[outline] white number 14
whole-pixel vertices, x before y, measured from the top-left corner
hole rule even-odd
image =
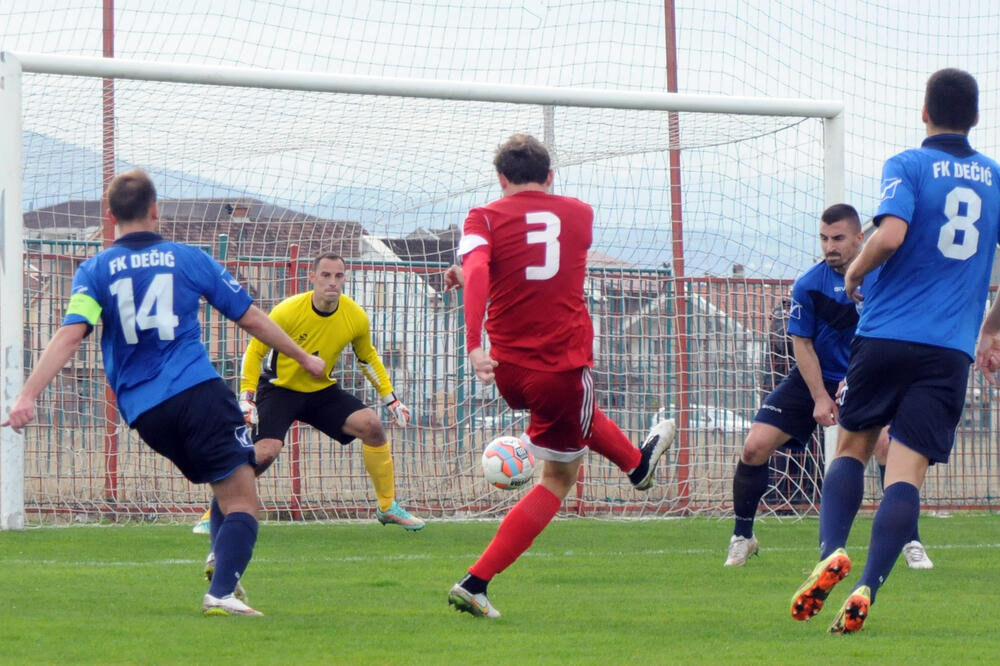
[[[156,329],[160,340],[174,340],[174,330],[180,321],[173,311],[173,275],[168,273],[155,274],[144,296],[137,312],[135,306],[132,278],[128,277],[117,280],[109,285],[110,291],[116,298],[120,322],[126,342],[130,344],[138,344],[137,330]],[[156,314],[151,314],[155,306]]]

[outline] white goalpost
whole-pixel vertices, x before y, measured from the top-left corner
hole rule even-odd
[[[557,193],[579,197],[596,207],[595,242],[589,264],[588,294],[595,323],[598,403],[637,441],[659,411],[677,414],[683,429],[648,495],[636,495],[607,462],[589,456],[576,495],[563,510],[577,515],[650,516],[722,513],[729,500],[728,483],[744,432],[699,425],[701,416],[720,413],[752,417],[766,360],[768,311],[789,291],[791,279],[816,256],[815,221],[824,206],[844,200],[844,105],[838,101],[717,96],[392,78],[7,52],[0,53],[0,352],[0,414],[6,415],[32,363],[58,325],[76,266],[101,248],[102,163],[146,168],[158,185],[164,236],[203,247],[237,275],[264,309],[308,286],[304,276],[316,252],[331,249],[346,257],[350,276],[346,292],[370,312],[375,342],[398,390],[419,417],[412,429],[391,431],[398,496],[422,515],[441,518],[496,516],[518,496],[489,488],[477,467],[483,444],[523,426],[523,415],[509,411],[493,390],[477,386],[464,365],[460,295],[443,291],[440,277],[451,260],[465,211],[496,197],[490,153],[509,134],[522,131],[545,137],[555,159]],[[22,434],[0,428],[0,529],[21,529],[29,521],[176,519],[201,513],[207,496],[158,459],[108,410],[95,334],[39,401],[38,420]],[[267,514],[272,520],[368,518],[374,504],[359,452],[302,427],[294,430],[277,465],[259,480]],[[246,337],[205,308],[205,343],[223,378],[234,384]],[[803,492],[771,499],[774,511],[813,509],[815,500],[797,477],[788,486]],[[343,385],[371,403],[375,399],[350,357],[342,358]],[[104,155],[102,116],[112,109],[116,152]],[[101,90],[101,79],[115,79],[113,104]]]
[[[23,252],[21,216],[22,212],[21,105],[21,69],[6,53],[0,53],[0,155],[4,156],[0,163],[0,310],[2,322],[0,326],[0,379],[0,421],[4,420],[23,382]],[[24,528],[23,438],[9,428],[0,428],[0,530]]]

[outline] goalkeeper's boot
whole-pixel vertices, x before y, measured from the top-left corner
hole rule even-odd
[[[384,525],[391,524],[397,524],[409,531],[416,531],[422,529],[425,525],[425,521],[411,514],[394,501],[389,509],[383,512],[382,510],[376,508],[376,517],[379,522]]]
[[[261,616],[264,614],[255,610],[239,599],[233,594],[218,598],[206,593],[203,598],[202,611],[205,616],[230,616],[234,615],[253,616]]]
[[[491,604],[485,593],[474,594],[465,589],[460,583],[456,583],[451,589],[449,593],[448,600],[449,605],[454,606],[456,610],[469,613],[477,617],[498,618],[501,616],[500,612]]]
[[[653,486],[655,468],[660,458],[673,442],[676,434],[676,426],[673,419],[664,419],[657,423],[652,429],[640,448],[642,458],[639,466],[629,474],[630,481],[636,490],[647,490]]]
[[[204,569],[204,578],[210,583],[214,574],[215,564],[215,557],[214,552],[210,552],[206,559]],[[238,599],[245,604],[248,603],[248,596],[245,590],[238,580],[234,589],[233,595]]]
[[[817,564],[808,578],[797,590],[791,604],[791,614],[794,619],[802,621],[810,619],[820,611],[825,600],[834,586],[846,577],[851,567],[851,562],[844,548],[839,548]]]
[[[829,633],[838,634],[854,633],[861,630],[868,614],[871,603],[871,591],[868,586],[862,585],[855,589],[848,598],[839,612],[829,629]]]
[[[209,508],[192,528],[192,532],[198,534],[210,534],[210,526],[211,522],[210,518],[211,512]]]

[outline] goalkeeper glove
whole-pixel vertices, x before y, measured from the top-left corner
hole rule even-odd
[[[394,392],[388,395],[383,399],[383,403],[388,411],[393,422],[398,426],[405,427],[409,422],[411,417],[409,409],[397,398]]]
[[[252,426],[257,425],[258,421],[258,413],[256,404],[254,391],[242,391],[239,395],[239,406],[247,425]]]

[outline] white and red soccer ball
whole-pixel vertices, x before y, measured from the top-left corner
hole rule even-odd
[[[482,456],[482,464],[484,475],[487,481],[496,487],[502,489],[513,489],[527,484],[531,479],[534,472],[535,460],[533,455],[518,438],[511,436],[502,436],[491,441],[486,447]]]

